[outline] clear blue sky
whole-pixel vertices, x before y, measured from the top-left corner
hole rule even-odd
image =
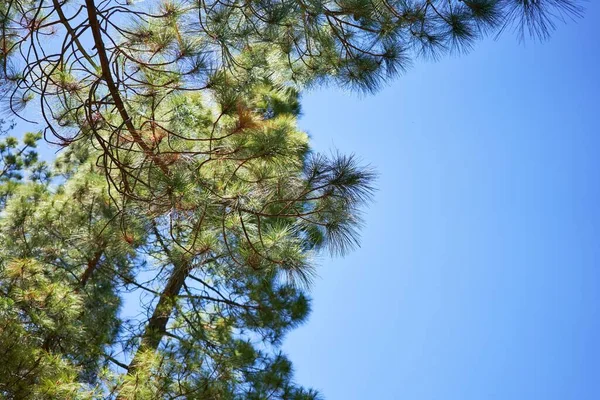
[[[375,204],[368,210],[361,249],[342,259],[323,259],[314,291],[313,312],[307,324],[290,334],[284,347],[295,363],[297,381],[321,390],[328,400],[378,399],[437,400],[600,399],[600,129],[600,2],[590,1],[584,21],[561,26],[548,43],[519,45],[511,34],[479,44],[471,54],[434,63],[418,63],[407,74],[377,95],[360,98],[330,89],[304,95],[302,127],[311,133],[314,147],[324,152],[332,148],[355,153],[378,169],[380,176]]]

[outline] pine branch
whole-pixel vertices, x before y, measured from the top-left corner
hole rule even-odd
[[[110,94],[121,117],[127,129],[131,135],[135,143],[142,149],[144,153],[152,159],[160,168],[165,175],[169,173],[168,168],[164,162],[158,157],[154,153],[141,136],[136,129],[127,111],[118,89],[113,79],[110,69],[110,64],[102,37],[100,24],[98,20],[96,7],[93,0],[86,0],[86,7],[88,14],[88,18],[101,66],[102,74]]]

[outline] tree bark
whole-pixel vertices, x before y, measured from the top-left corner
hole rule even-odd
[[[100,259],[103,253],[103,249],[99,249],[93,256],[89,261],[88,259],[87,267],[83,273],[80,279],[80,284],[81,288],[85,287],[88,281],[91,277],[93,273],[97,268],[99,264]]]
[[[166,332],[168,322],[174,307],[174,303],[190,271],[190,266],[186,264],[184,265],[175,266],[169,279],[149,320],[144,330],[141,342],[128,368],[128,374],[132,374],[136,371],[140,356],[147,350],[156,351],[160,343]]]
[[[168,169],[165,163],[154,153],[150,147],[144,140],[134,125],[129,115],[111,73],[110,64],[102,37],[101,27],[98,19],[96,6],[93,0],[86,0],[85,2],[91,31],[93,36],[95,46],[98,53],[102,73],[102,77],[106,83],[107,88],[123,121],[133,140],[143,151],[149,157],[159,166],[163,173],[168,174]]]

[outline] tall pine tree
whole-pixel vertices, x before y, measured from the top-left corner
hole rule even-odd
[[[84,142],[73,144],[59,159],[53,173],[63,181],[58,186],[34,181],[22,183],[8,199],[0,226],[4,296],[11,301],[6,310],[22,310],[5,317],[15,335],[2,334],[15,345],[6,347],[23,353],[9,355],[16,364],[6,366],[12,379],[0,387],[5,397],[68,398],[68,394],[122,398],[282,398],[313,399],[317,394],[293,384],[291,363],[277,350],[286,332],[305,320],[311,306],[306,290],[313,274],[314,255],[325,248],[340,254],[355,244],[361,204],[370,198],[373,173],[358,166],[353,158],[340,155],[325,157],[310,153],[307,135],[296,129],[295,118],[299,110],[295,91],[260,84],[248,91],[251,95],[220,100],[202,98],[199,94],[183,93],[154,110],[174,137],[185,131],[188,137],[168,142],[156,139],[156,147],[176,148],[178,152],[159,151],[170,172],[165,177],[159,164],[150,164],[141,180],[152,179],[153,185],[136,184],[127,194],[114,192],[96,158],[101,153]],[[127,291],[143,294],[145,312],[137,319],[121,320],[118,311],[121,300]],[[29,338],[30,346],[17,346],[18,337]]]
[[[475,39],[513,26],[543,38],[551,31],[556,16],[577,16],[581,10],[571,0],[471,0],[230,1],[148,1],[137,4],[116,1],[7,0],[0,5],[0,98],[8,113],[44,124],[43,137],[65,147],[51,171],[31,150],[41,134],[25,134],[22,144],[10,137],[0,143],[2,211],[0,221],[0,357],[0,396],[12,399],[110,398],[127,399],[316,399],[319,394],[294,383],[291,364],[278,348],[287,332],[305,320],[311,308],[307,290],[314,273],[314,255],[326,250],[339,255],[356,245],[361,208],[371,197],[373,173],[348,156],[312,154],[306,135],[295,127],[299,110],[298,89],[326,81],[370,91],[406,67],[414,56],[436,57],[447,51],[466,51]],[[121,310],[123,302],[139,299],[137,316],[128,316]]]

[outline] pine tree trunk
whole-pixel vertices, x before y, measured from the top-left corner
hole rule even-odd
[[[168,174],[169,172],[167,167],[162,159],[153,153],[152,149],[144,140],[139,132],[135,127],[128,113],[124,102],[117,86],[112,76],[110,62],[102,37],[102,30],[98,18],[96,6],[94,0],[85,0],[90,30],[91,30],[95,46],[100,63],[101,75],[106,84],[107,88],[116,108],[122,119],[124,124],[134,141],[153,162],[160,168],[163,173]],[[127,185],[127,179],[123,182]]]
[[[96,270],[99,264],[100,259],[105,249],[99,249],[93,256],[90,260],[88,260],[87,266],[80,279],[80,284],[81,288],[85,287],[85,286],[95,270]]]
[[[179,293],[190,271],[190,267],[187,263],[175,267],[164,289],[143,333],[141,343],[128,367],[128,374],[133,374],[136,370],[139,358],[144,352],[149,350],[154,351],[158,349],[159,344],[166,332],[167,324],[173,310],[176,297]]]

